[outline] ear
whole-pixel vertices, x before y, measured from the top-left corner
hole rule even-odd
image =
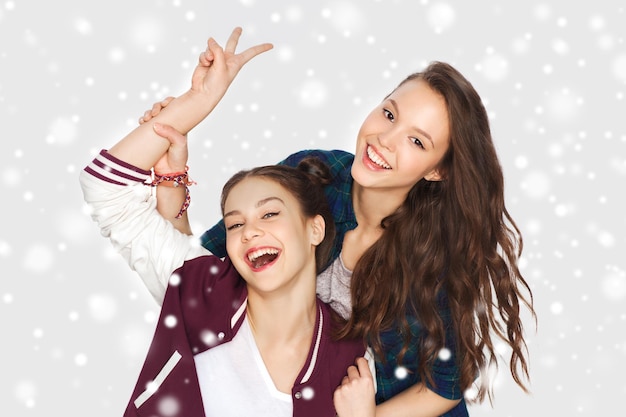
[[[325,223],[324,218],[320,215],[316,215],[311,221],[311,233],[310,235],[311,243],[316,246],[320,244],[323,240],[325,236]]]
[[[435,168],[424,176],[424,178],[428,181],[441,181],[443,180],[443,176],[439,169]]]

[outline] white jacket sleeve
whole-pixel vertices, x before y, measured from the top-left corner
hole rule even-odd
[[[211,254],[201,246],[197,238],[180,233],[156,211],[156,199],[152,194],[152,188],[143,184],[150,177],[150,172],[131,166],[103,151],[80,173],[80,182],[85,200],[89,207],[93,220],[99,225],[102,235],[107,237],[133,270],[137,272],[150,292],[158,303],[162,303],[170,275],[187,260]]]

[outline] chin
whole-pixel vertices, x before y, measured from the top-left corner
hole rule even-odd
[[[361,186],[369,186],[373,185],[372,180],[373,174],[366,167],[365,168],[360,160],[357,164],[356,160],[351,169],[351,174],[353,181]]]
[[[356,166],[354,164],[351,170],[351,176],[354,182],[358,184],[358,185],[362,185],[363,183],[362,179],[362,175],[359,169],[354,167]]]

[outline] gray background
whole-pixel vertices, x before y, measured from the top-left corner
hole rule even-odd
[[[190,209],[195,233],[200,233],[219,217],[217,198],[222,183],[237,169],[274,162],[302,148],[338,148],[352,151],[358,126],[370,109],[405,76],[434,59],[451,62],[473,82],[490,112],[493,133],[505,173],[508,206],[526,237],[522,269],[533,290],[540,324],[526,323],[531,358],[532,394],[527,396],[515,386],[504,363],[495,379],[495,403],[470,407],[472,416],[582,415],[595,416],[615,411],[626,391],[626,283],[623,182],[626,175],[626,64],[624,3],[616,1],[575,2],[561,1],[475,2],[386,0],[272,1],[253,0],[47,1],[3,0],[0,4],[0,280],[0,416],[121,416],[140,369],[158,313],[157,305],[85,214],[77,175],[99,149],[110,146],[135,125],[138,117],[155,101],[186,91],[197,56],[211,35],[223,44],[234,26],[243,26],[242,47],[268,41],[276,48],[245,66],[215,113],[190,135],[192,177],[197,180]]]

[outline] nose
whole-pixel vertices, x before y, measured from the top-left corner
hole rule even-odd
[[[259,237],[263,235],[262,229],[259,228],[254,221],[247,221],[243,226],[243,230],[241,236],[243,242],[248,242],[254,238]]]
[[[393,127],[379,133],[377,137],[380,146],[392,152],[395,148],[397,140],[397,133]]]

